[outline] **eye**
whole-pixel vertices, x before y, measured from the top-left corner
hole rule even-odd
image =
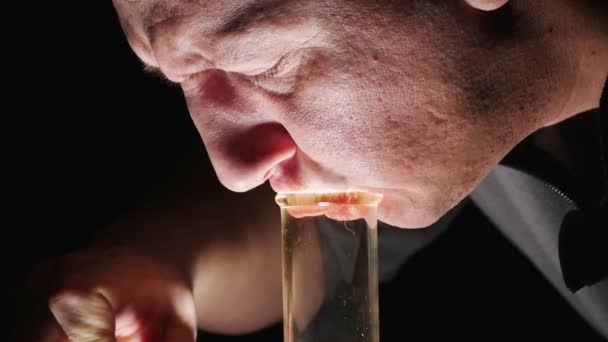
[[[282,82],[284,76],[286,79],[290,78],[285,76],[290,73],[288,69],[288,62],[288,57],[285,55],[278,60],[272,67],[262,72],[256,74],[250,75],[243,73],[237,73],[242,77],[257,87],[263,88],[272,92],[282,92],[277,89],[277,85]],[[207,70],[203,71],[187,75],[186,75],[182,81],[180,82],[183,90],[190,91],[197,91],[200,85],[200,78]]]
[[[240,78],[265,91],[279,95],[287,95],[294,91],[300,68],[304,66],[308,59],[306,51],[301,49],[286,54],[279,58],[273,66],[262,72],[255,74],[250,74],[235,72]],[[185,91],[197,91],[200,84],[199,77],[203,72],[188,75],[182,83],[182,89]]]
[[[271,93],[279,95],[284,95],[291,94],[295,88],[300,70],[306,63],[308,59],[306,49],[299,49],[286,54],[280,58],[274,66],[264,72],[246,77],[253,85]]]
[[[263,83],[271,79],[278,77],[284,76],[286,67],[288,64],[288,55],[284,55],[269,69],[263,72],[253,75],[247,76],[254,84]]]

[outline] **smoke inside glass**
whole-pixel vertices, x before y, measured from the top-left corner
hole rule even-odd
[[[284,341],[289,342],[379,342],[377,247],[377,207],[383,197],[377,193],[355,192],[306,193],[285,193],[276,195],[276,202],[281,207],[282,227]]]

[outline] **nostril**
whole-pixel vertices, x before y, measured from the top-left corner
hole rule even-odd
[[[220,153],[213,153],[214,165],[220,179],[225,186],[235,191],[247,191],[265,182],[275,167],[296,154],[296,146],[291,137],[282,125],[275,123],[265,123],[250,128],[234,135],[215,151]]]

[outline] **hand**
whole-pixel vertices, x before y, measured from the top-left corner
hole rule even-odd
[[[192,342],[196,340],[196,316],[191,287],[187,278],[168,265],[149,257],[123,250],[106,251],[91,250],[66,256],[41,267],[32,274],[27,296],[30,302],[22,307],[24,315],[17,324],[23,328],[19,333],[18,340],[53,342],[65,341],[78,342],[98,341],[103,342],[151,341]],[[32,317],[37,307],[40,315],[37,319]]]

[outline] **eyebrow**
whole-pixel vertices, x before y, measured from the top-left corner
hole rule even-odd
[[[235,12],[230,18],[215,29],[215,33],[230,33],[242,30],[268,17],[282,4],[286,2],[286,0],[253,0],[235,11]],[[144,73],[157,77],[171,84],[175,83],[166,77],[160,68],[141,61],[143,66]]]
[[[219,26],[216,30],[217,33],[228,33],[242,30],[256,22],[258,22],[268,17],[281,5],[287,1],[285,0],[260,0],[258,1],[252,1],[240,8],[225,22]]]

